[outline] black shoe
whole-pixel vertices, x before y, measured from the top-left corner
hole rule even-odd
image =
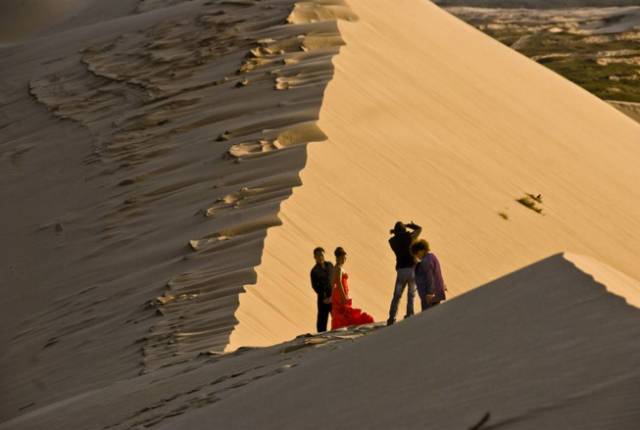
[[[388,319],[387,322],[387,326],[390,326],[394,324],[395,323],[395,319]]]

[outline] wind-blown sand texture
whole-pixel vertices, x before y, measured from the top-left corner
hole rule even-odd
[[[126,428],[155,425],[222,399],[246,395],[241,387],[266,384],[300,362],[283,359],[298,348],[341,344],[340,333],[356,337],[374,327],[305,338],[267,349],[218,356],[223,349],[278,343],[314,329],[315,300],[308,279],[313,246],[346,247],[353,300],[380,320],[385,320],[394,274],[387,232],[397,219],[418,221],[441,260],[452,297],[565,249],[590,256],[580,260],[613,291],[637,306],[637,256],[640,250],[639,125],[603,102],[433,6],[418,0],[368,0],[291,2],[286,0],[146,1],[114,1],[111,18],[100,20],[106,4],[92,3],[63,31],[1,49],[0,200],[8,203],[1,233],[2,344],[7,346],[0,357],[0,428]],[[545,277],[524,277],[522,290],[514,289],[519,309],[488,313],[497,295],[472,291],[459,310],[451,303],[360,343],[375,356],[392,342],[421,344],[405,360],[421,356],[437,340],[448,353],[441,360],[455,362],[456,348],[466,355],[478,321],[457,319],[475,314],[492,327],[517,318],[539,318],[533,300],[541,287],[560,295],[548,309],[549,326],[562,321],[571,327],[558,338],[544,332],[509,333],[494,354],[522,363],[521,339],[528,333],[540,344],[551,345],[571,357],[599,350],[582,368],[593,372],[583,385],[570,381],[558,396],[596,401],[601,392],[580,398],[581,389],[608,380],[622,400],[630,388],[611,376],[624,375],[636,382],[633,342],[638,312],[609,295],[560,257],[543,264]],[[460,344],[420,337],[436,316],[463,335]],[[543,194],[542,215],[514,202],[525,193]],[[567,339],[588,336],[592,325],[602,331],[592,351]],[[331,364],[349,373],[353,353],[337,348]],[[457,418],[469,426],[487,411],[484,403]],[[636,417],[634,409],[623,419],[606,401],[603,410],[623,426]],[[525,413],[510,402],[499,411],[499,420]],[[437,382],[448,386],[465,363],[460,362]],[[479,378],[459,382],[487,388],[496,381]],[[577,305],[594,305],[592,321]],[[384,366],[393,348],[370,366]],[[620,359],[619,374],[603,365]],[[323,356],[312,353],[308,371]],[[397,384],[384,378],[377,389]],[[566,367],[558,367],[554,376],[562,379]],[[600,302],[592,302],[590,292],[597,290]],[[300,375],[281,384],[300,383]],[[132,15],[117,18],[132,5]],[[266,409],[244,419],[257,419]]]
[[[59,22],[62,21],[72,13],[82,7],[81,2],[77,0],[3,0],[0,4],[0,45],[22,40],[45,30]]]
[[[0,46],[24,43],[26,41],[75,28],[124,17],[132,13],[137,7],[139,0],[120,0],[106,2],[102,0],[2,0],[0,4]]]
[[[3,341],[10,346],[1,363],[3,381],[2,416],[16,414],[36,389],[47,402],[115,380],[162,367],[209,349],[221,350],[227,345],[242,285],[255,282],[254,266],[259,263],[266,229],[280,223],[277,217],[280,202],[289,196],[306,159],[305,143],[326,138],[315,124],[326,84],[334,74],[331,59],[342,45],[335,19],[355,19],[340,2],[294,4],[276,0],[268,2],[230,1],[190,3],[55,35],[42,42],[7,49],[2,61],[11,74],[3,84],[1,163],[10,174],[2,182],[3,201],[13,201],[2,242],[13,244],[3,250],[2,284],[12,286],[3,303],[18,313],[8,321]]]

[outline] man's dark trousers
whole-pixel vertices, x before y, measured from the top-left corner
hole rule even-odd
[[[332,295],[331,281],[333,272],[333,265],[329,262],[325,262],[322,264],[316,264],[311,271],[311,285],[316,294],[318,311],[317,322],[316,328],[319,333],[327,330],[327,324],[328,316],[331,310],[331,304],[326,304],[322,302],[326,299],[330,299]]]
[[[328,318],[332,308],[331,304],[324,304],[322,300],[319,296],[317,303],[318,308],[317,321],[316,327],[318,332],[323,332],[327,331]]]

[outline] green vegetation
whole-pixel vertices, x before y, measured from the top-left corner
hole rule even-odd
[[[603,99],[633,102],[640,102],[640,87],[639,82],[630,77],[637,76],[638,66],[633,66],[626,64],[612,64],[604,66],[600,66],[594,60],[587,60],[575,59],[577,60],[555,61],[544,64],[546,66],[597,96]]]
[[[609,12],[598,9],[594,9],[587,13],[582,9],[568,9],[552,11],[546,11],[538,9],[451,9],[453,13],[497,40],[545,66],[602,99],[640,103],[640,32],[631,26],[627,26],[618,33],[594,34],[582,29],[597,25],[603,25],[622,20],[626,16],[623,11]]]

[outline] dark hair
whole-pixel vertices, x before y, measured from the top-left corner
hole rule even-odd
[[[335,249],[334,254],[336,258],[342,256],[346,255],[346,251],[341,247],[340,246]]]
[[[422,239],[415,242],[411,245],[411,250],[412,254],[416,255],[419,251],[423,250],[429,252],[430,250],[429,244],[426,240]]]
[[[322,254],[326,251],[321,247],[316,247],[313,251],[313,256],[318,255],[322,253]]]
[[[395,223],[394,227],[390,232],[390,233],[395,234],[399,234],[405,231],[406,231],[406,227],[404,223],[400,221],[399,221]]]

